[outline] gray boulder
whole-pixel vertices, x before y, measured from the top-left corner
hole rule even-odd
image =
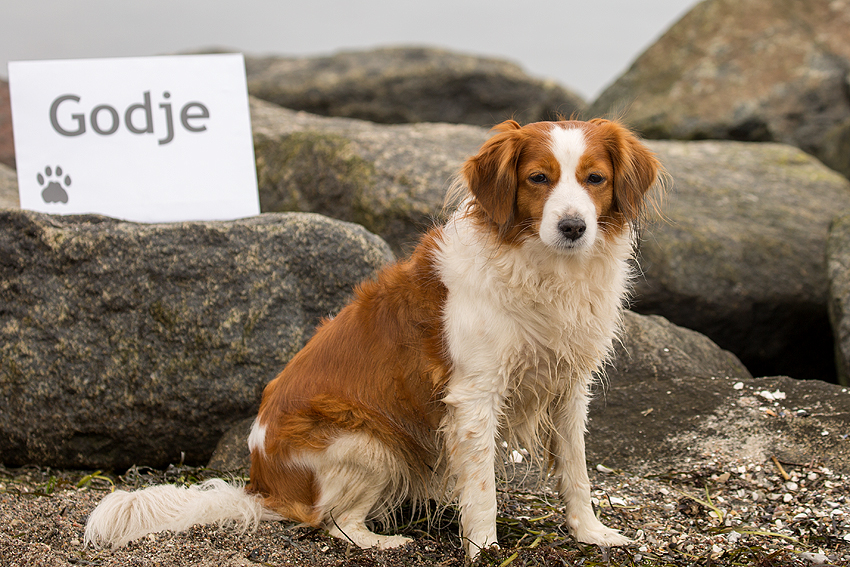
[[[238,420],[256,412],[263,387],[306,342],[320,318],[333,314],[348,301],[353,286],[393,258],[387,244],[361,227],[310,214],[273,214],[229,222],[205,222],[150,225],[122,222],[98,216],[56,217],[32,212],[4,210],[0,214],[0,462],[8,465],[41,464],[57,467],[125,468],[134,464],[160,466],[183,459],[188,463],[206,463],[223,431]]]
[[[850,99],[847,95],[847,79],[850,66],[850,9],[844,3],[826,0],[708,0],[697,5],[636,60],[629,70],[606,89],[592,105],[589,114],[622,113],[628,122],[649,137],[663,139],[725,139],[790,143],[816,156],[836,170],[850,176],[850,152],[845,151],[850,140]]]
[[[850,183],[795,147],[776,144],[752,144],[732,142],[650,142],[676,183],[661,208],[667,219],[646,226],[641,247],[642,277],[637,280],[635,311],[663,315],[675,323],[702,332],[726,349],[736,353],[756,375],[788,375],[829,379],[835,375],[829,346],[832,342],[826,307],[826,277],[823,256],[827,227],[836,209],[850,205]],[[475,153],[488,134],[484,128],[449,124],[378,125],[358,120],[320,117],[290,111],[253,99],[252,106],[262,210],[310,210],[361,224],[385,238],[397,253],[404,253],[439,212],[447,185],[465,158]]]
[[[669,381],[680,376],[691,376],[706,381],[719,377],[751,378],[750,373],[733,354],[722,350],[709,339],[695,332],[675,326],[659,316],[644,316],[627,311],[624,315],[623,335],[621,343],[616,346],[612,364],[606,368],[605,377],[600,383],[605,387],[604,395],[599,395],[592,405],[594,409],[605,403],[617,389],[633,385]],[[236,424],[222,437],[208,465],[212,469],[230,471],[247,468],[249,464],[249,454],[246,441],[253,420],[253,416]],[[623,434],[627,437],[633,426],[620,422],[623,428]]]
[[[445,124],[381,125],[354,119],[321,117],[302,112],[296,112],[252,98],[251,109],[261,208],[264,212],[283,211],[311,211],[360,224],[387,240],[396,251],[408,250],[422,232],[433,224],[449,184],[465,158],[475,153],[488,136],[487,129],[473,126]]]
[[[491,126],[508,118],[529,122],[552,119],[559,113],[568,116],[584,108],[584,102],[578,95],[554,83],[530,77],[517,64],[497,59],[465,55],[440,49],[416,47],[397,47],[361,51],[343,52],[324,57],[294,58],[272,57],[246,59],[249,92],[254,96],[285,107],[321,115],[357,118],[382,123],[448,122]]]
[[[0,163],[0,209],[15,209],[19,208],[19,196],[17,179],[17,175],[15,171],[4,164]]]
[[[624,311],[622,340],[615,343],[612,360],[604,371],[605,381],[611,384],[623,384],[670,379],[681,376],[707,378],[725,377],[752,378],[750,372],[733,353],[722,349],[710,339],[700,333],[675,325],[663,317],[655,315],[641,315],[631,311]]]
[[[633,309],[644,314],[660,314],[677,324],[701,332],[739,357],[755,376],[785,375],[801,378],[834,379],[831,332],[827,312],[827,280],[824,254],[829,224],[837,210],[850,209],[850,182],[798,149],[787,145],[728,142],[658,142],[649,143],[673,178],[673,186],[662,206],[664,218],[646,226],[640,247],[642,277],[638,278]]]
[[[850,214],[845,214],[833,220],[827,243],[826,256],[829,284],[829,315],[835,337],[834,343],[836,364],[839,382],[845,386],[850,386]]]

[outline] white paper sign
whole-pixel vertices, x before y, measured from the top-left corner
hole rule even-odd
[[[51,61],[9,62],[9,82],[21,208],[56,214],[98,213],[131,221],[150,222],[232,219],[259,214],[259,202],[243,55],[236,54]]]

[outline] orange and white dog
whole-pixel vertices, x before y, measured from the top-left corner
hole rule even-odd
[[[630,540],[599,522],[592,509],[583,442],[592,377],[612,350],[629,284],[635,224],[661,168],[653,154],[629,131],[615,122],[600,120],[502,124],[461,170],[463,201],[445,225],[426,232],[410,258],[392,265],[357,288],[354,300],[334,318],[323,322],[310,341],[267,386],[248,441],[251,452],[251,483],[245,488],[216,480],[189,489],[163,485],[131,493],[117,491],[104,499],[88,519],[86,542],[119,546],[153,531],[185,529],[196,523],[233,522],[247,529],[264,519],[287,518],[319,527],[364,547],[389,548],[405,544],[408,538],[375,534],[367,528],[366,519],[386,513],[404,499],[450,498],[459,505],[463,541],[469,556],[497,542],[495,465],[502,442],[533,450],[551,464],[572,534],[580,541],[605,546],[626,545]]]

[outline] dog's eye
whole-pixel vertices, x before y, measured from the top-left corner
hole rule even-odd
[[[588,176],[587,181],[589,183],[593,185],[598,185],[604,182],[605,178],[598,174],[594,173],[593,173]]]
[[[538,184],[542,184],[548,182],[548,178],[545,174],[541,173],[535,173],[529,177],[529,180],[534,183]]]

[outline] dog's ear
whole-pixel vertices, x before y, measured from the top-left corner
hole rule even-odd
[[[653,153],[627,128],[616,122],[600,119],[594,119],[589,122],[601,129],[603,140],[612,162],[614,170],[614,208],[629,222],[637,222],[644,207],[644,196],[658,179],[662,166]]]
[[[517,188],[517,166],[521,149],[519,131],[521,127],[516,121],[508,120],[496,126],[493,130],[496,134],[483,144],[477,155],[468,159],[462,168],[462,174],[470,191],[489,219],[497,226],[500,233],[507,231],[512,222],[514,214]]]

